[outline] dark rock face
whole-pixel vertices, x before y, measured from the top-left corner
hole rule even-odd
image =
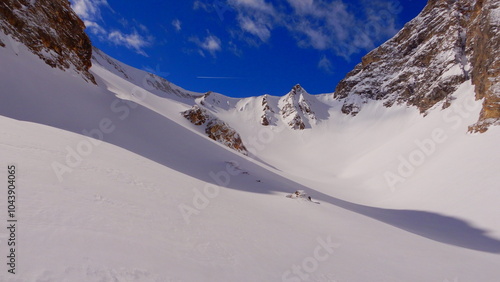
[[[235,150],[245,155],[248,155],[248,152],[239,134],[232,128],[224,122],[218,119],[212,119],[207,123],[205,131],[208,137],[216,141],[225,145],[230,148]]]
[[[208,137],[224,145],[245,155],[249,155],[247,149],[244,145],[242,140],[239,134],[231,127],[221,120],[213,116],[205,109],[200,108],[197,104],[190,109],[181,114],[192,123],[198,126],[205,126],[205,132]]]
[[[263,114],[261,117],[261,124],[265,126],[274,125],[276,125],[276,120],[274,116],[275,115],[275,111],[273,109],[270,105],[269,100],[267,95],[264,95],[262,99]]]
[[[450,106],[450,95],[465,81],[471,79],[476,88],[476,99],[486,98],[479,122],[471,130],[484,132],[489,125],[498,123],[500,116],[499,62],[500,36],[498,22],[498,0],[431,0],[419,16],[407,24],[396,36],[365,56],[360,64],[339,83],[334,94],[335,99],[344,99],[342,110],[345,114],[356,115],[368,100],[385,100],[384,105],[403,104],[417,107],[423,113],[444,100],[443,107]]]
[[[470,131],[477,132],[484,132],[492,125],[500,125],[500,2],[491,0],[478,0],[475,4],[470,16],[468,33],[467,34],[467,53],[472,66],[471,75],[472,81],[476,88],[476,99],[484,99],[483,107],[478,122],[474,125],[470,127]]]
[[[90,40],[84,31],[85,25],[71,9],[70,4],[67,0],[38,0],[34,1],[24,0],[2,0],[0,3],[0,29],[4,32],[27,46],[33,53],[37,55],[49,65],[55,67],[65,70],[72,67],[84,77],[88,81],[95,83],[94,77],[88,71],[91,66],[92,46]]]
[[[193,106],[192,108],[182,113],[182,115],[192,123],[198,126],[201,125],[205,124],[210,118],[206,110],[202,109],[198,106]]]

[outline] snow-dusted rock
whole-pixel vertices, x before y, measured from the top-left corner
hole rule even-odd
[[[288,94],[281,98],[279,103],[280,111],[281,116],[284,122],[291,128],[297,130],[302,130],[306,128],[310,128],[312,124],[316,124],[316,118],[315,114],[311,108],[310,102],[308,98],[309,94],[298,84],[292,88],[292,89]]]
[[[500,67],[498,18],[499,2],[492,0],[477,1],[463,0],[454,1],[440,0],[430,1],[421,14],[411,21],[394,37],[365,56],[359,64],[337,85],[334,97],[344,102],[342,110],[345,114],[356,115],[369,100],[384,100],[387,107],[396,103],[419,107],[420,112],[425,113],[438,104],[444,108],[450,106],[452,100],[450,96],[464,81],[471,79],[476,88],[476,97],[480,99],[485,98],[483,111],[477,125],[471,129],[475,131],[485,131],[489,125],[497,123],[500,118],[500,88],[499,71]]]
[[[94,77],[88,71],[91,66],[92,47],[91,42],[84,30],[85,26],[83,22],[72,10],[68,1],[60,0],[39,0],[35,1],[11,0],[2,0],[0,3],[0,29],[25,45],[49,65],[55,67],[62,69],[72,68],[81,73],[84,78],[95,83]]]
[[[206,109],[204,109],[197,105],[195,105],[190,109],[181,114],[192,123],[198,126],[204,126],[206,135],[210,138],[220,143],[245,155],[248,155],[248,152],[240,136],[236,131],[223,121],[210,114]]]

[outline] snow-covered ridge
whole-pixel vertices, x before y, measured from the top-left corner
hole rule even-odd
[[[97,48],[93,47],[92,63],[99,65],[116,75],[134,84],[135,85],[161,97],[178,100],[179,101],[188,102],[200,97],[204,94],[186,90],[157,75],[141,70],[132,67],[122,63],[113,58],[112,58]]]

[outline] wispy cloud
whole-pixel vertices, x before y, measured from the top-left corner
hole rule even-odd
[[[327,55],[323,55],[321,59],[319,60],[318,64],[318,68],[323,70],[324,71],[328,73],[333,73],[333,67],[332,62],[325,56]]]
[[[233,6],[239,9],[244,8],[242,9],[247,9],[261,12],[267,14],[272,14],[276,11],[275,10],[274,6],[270,3],[266,2],[266,0],[228,0],[228,4]]]
[[[272,4],[267,2],[264,0],[228,0],[228,4],[237,12],[237,18],[239,26],[242,31],[256,37],[262,42],[266,42],[271,36],[271,31],[274,27],[276,19],[278,18],[276,10]],[[250,42],[255,42],[251,40],[247,40]]]
[[[194,1],[193,5],[193,9],[196,10],[204,10],[208,12],[210,12],[209,5],[201,1],[197,0],[195,1]]]
[[[83,19],[89,21],[96,21],[101,19],[101,7],[110,7],[106,0],[71,0],[72,7],[76,14]]]
[[[75,12],[83,21],[89,32],[93,34],[101,41],[111,43],[118,46],[122,46],[134,51],[146,57],[147,55],[143,48],[150,46],[153,39],[153,37],[147,35],[149,33],[147,27],[133,20],[137,27],[144,35],[138,33],[136,28],[132,27],[132,31],[126,32],[115,29],[109,30],[99,23],[103,22],[101,13],[103,8],[113,11],[112,9],[106,0],[70,0],[72,8]],[[117,21],[125,27],[129,25],[129,21],[123,18]]]
[[[174,19],[172,22],[172,26],[174,27],[176,31],[181,31],[182,27],[182,22],[178,19]]]
[[[123,46],[129,49],[133,50],[137,53],[147,57],[148,56],[143,50],[144,47],[150,46],[150,41],[140,35],[135,31],[129,34],[125,34],[118,30],[114,30],[108,34],[108,39],[112,44]]]
[[[399,2],[395,0],[360,0],[355,8],[351,2],[343,0],[328,1],[324,0],[285,0],[279,4],[265,0],[227,0],[227,2],[236,13],[236,18],[238,22],[240,33],[232,31],[233,37],[244,38],[241,33],[254,37],[262,43],[267,42],[272,36],[274,30],[279,27],[285,28],[296,40],[298,46],[305,48],[311,48],[319,50],[331,50],[337,55],[348,59],[352,54],[371,49],[397,32],[396,23],[398,15],[401,11]],[[246,40],[251,44],[256,41]]]
[[[207,36],[202,40],[201,41],[198,37],[194,37],[190,38],[190,41],[195,43],[196,44],[197,44],[200,49],[198,51],[201,56],[205,56],[205,55],[204,51],[208,51],[213,57],[216,57],[216,52],[221,51],[222,49],[222,43],[220,39],[216,36],[210,34]]]
[[[87,29],[93,34],[100,36],[105,36],[107,33],[107,31],[97,23],[95,22],[85,20],[84,23]]]
[[[253,35],[258,37],[261,41],[265,42],[266,41],[270,38],[271,34],[271,26],[268,21],[262,18],[253,18],[246,16],[244,16],[240,14],[238,17],[239,23],[242,29],[243,30]]]

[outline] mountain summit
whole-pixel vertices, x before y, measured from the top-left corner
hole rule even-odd
[[[335,98],[344,100],[342,111],[347,114],[356,115],[368,100],[383,100],[386,105],[405,104],[418,107],[421,112],[425,113],[437,105],[446,109],[453,101],[452,93],[465,81],[471,80],[475,87],[476,99],[484,99],[482,111],[478,121],[469,130],[483,132],[491,125],[500,125],[500,37],[499,2],[494,0],[430,0],[420,15],[405,25],[397,35],[365,56],[359,64],[337,86],[334,94]]]

